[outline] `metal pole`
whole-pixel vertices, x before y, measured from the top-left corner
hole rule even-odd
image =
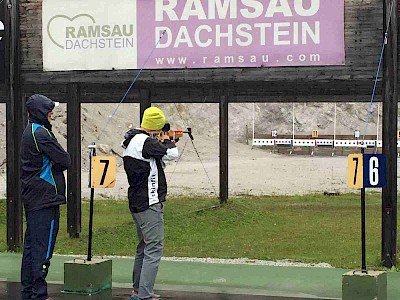
[[[335,101],[334,110],[334,130],[333,141],[337,140],[336,139],[336,130],[337,114],[337,104]]]
[[[91,188],[90,203],[89,227],[88,240],[88,253],[87,260],[91,262],[92,256],[92,246],[93,226],[93,221],[94,201],[94,188]],[[94,144],[90,146],[89,165],[89,186],[91,186],[91,160],[93,156],[96,156],[96,151],[95,144]]]
[[[295,115],[294,104],[293,102],[292,113],[292,125],[293,125],[292,127],[293,141],[292,143],[294,143],[295,135]]]
[[[367,273],[366,262],[366,216],[365,197],[365,190],[364,186],[361,190],[361,229],[362,249],[362,267],[361,269],[362,273]],[[362,148],[361,151],[362,155],[364,155],[364,148]]]
[[[88,253],[87,260],[90,261],[91,261],[92,257],[92,241],[93,223],[93,219],[94,201],[94,188],[91,188],[90,205],[90,209],[89,228],[89,234],[88,249]]]
[[[245,133],[246,145],[249,145],[249,139],[248,130],[248,126],[246,123],[245,128]]]
[[[379,131],[380,115],[380,104],[378,101],[377,117],[377,126],[376,143],[378,142],[379,138]]]
[[[361,208],[362,226],[361,224],[362,230],[362,272],[363,272],[367,273],[366,264],[366,228],[365,230],[366,224],[366,218],[365,199],[365,188],[362,188],[361,191]]]
[[[253,122],[252,126],[254,127],[252,127],[253,131],[253,141],[255,138],[255,104],[253,101]]]

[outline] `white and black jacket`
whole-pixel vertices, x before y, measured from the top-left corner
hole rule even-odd
[[[121,143],[124,149],[123,154],[124,168],[128,178],[129,186],[128,192],[129,206],[130,210],[135,213],[145,211],[152,205],[166,201],[167,185],[164,169],[165,165],[163,160],[173,160],[178,158],[178,150],[173,142],[170,141],[160,142],[154,138],[150,137],[148,133],[139,129],[131,129],[125,135],[125,140]]]

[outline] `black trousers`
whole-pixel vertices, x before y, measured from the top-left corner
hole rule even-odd
[[[27,226],[25,234],[24,249],[21,270],[22,300],[35,299],[44,300],[48,298],[46,277],[50,266],[50,260],[52,256],[59,228],[59,221],[60,215],[58,206],[42,209],[36,211],[26,212],[26,218]]]

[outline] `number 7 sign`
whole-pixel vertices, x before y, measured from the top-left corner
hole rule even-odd
[[[353,154],[348,156],[348,187],[356,189],[363,188],[363,155],[361,154]]]
[[[355,189],[364,188],[380,188],[385,186],[386,182],[386,157],[382,154],[353,154],[348,156],[348,186]]]
[[[91,163],[91,188],[112,188],[115,186],[116,176],[116,161],[115,157],[111,156],[93,156]]]

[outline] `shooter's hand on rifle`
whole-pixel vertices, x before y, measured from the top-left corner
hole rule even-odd
[[[161,131],[159,135],[158,134],[157,139],[161,142],[163,142],[171,140],[171,139],[167,132],[165,132]]]
[[[166,123],[157,136],[155,136],[158,140],[162,142],[166,140],[169,140],[174,142],[178,142],[181,137],[183,137],[184,133],[187,133],[192,140],[194,139],[192,133],[191,128],[188,128],[187,132],[180,129],[173,130],[172,131],[169,123]]]

